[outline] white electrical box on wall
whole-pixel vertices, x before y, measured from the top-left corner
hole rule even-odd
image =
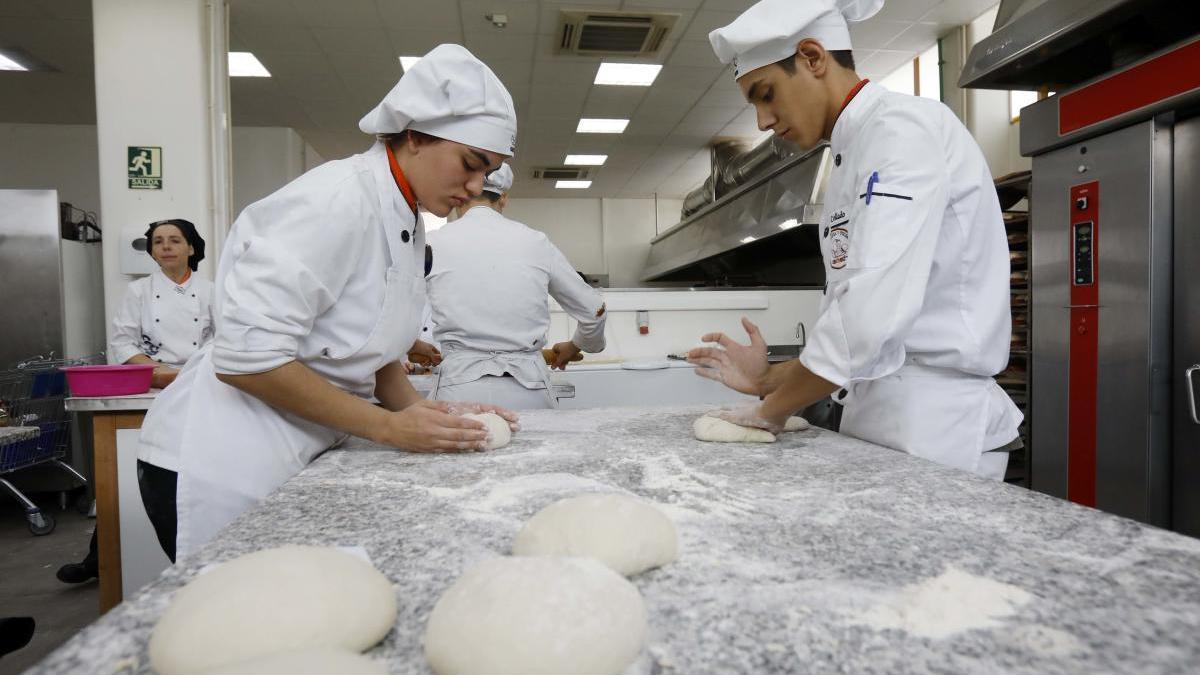
[[[120,270],[123,274],[138,275],[147,275],[153,273],[159,266],[146,251],[145,228],[127,228],[121,231],[120,240],[120,251],[119,260]]]

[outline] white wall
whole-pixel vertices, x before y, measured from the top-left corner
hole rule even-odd
[[[311,168],[325,161],[294,130],[284,127],[234,127],[232,131],[232,158],[233,212],[235,218],[246,206],[270,194]]]
[[[53,189],[58,190],[60,201],[65,201],[87,211],[99,212],[100,207],[96,126],[90,125],[0,124],[0,188]]]
[[[678,222],[682,199],[606,199],[592,198],[524,199],[511,199],[504,215],[545,233],[579,271],[591,274],[608,274],[611,288],[627,288],[643,286],[640,279],[651,241],[655,235]]]
[[[997,10],[993,8],[969,24],[955,29],[942,38],[943,70],[943,89],[947,104],[963,121],[980,146],[994,177],[1032,168],[1031,159],[1021,156],[1019,150],[1020,125],[1011,121],[1008,91],[996,90],[960,89],[957,85],[966,57],[973,45],[991,33]]]

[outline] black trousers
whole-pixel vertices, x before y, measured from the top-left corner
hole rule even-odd
[[[177,487],[177,473],[142,461],[137,460],[137,471],[139,488],[145,510],[154,528],[161,547],[173,564],[176,559],[177,509],[176,493]]]

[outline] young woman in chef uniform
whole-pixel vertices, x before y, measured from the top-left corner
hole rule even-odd
[[[487,406],[425,401],[409,384],[401,362],[418,335],[424,298],[424,233],[417,206],[442,217],[481,191],[484,178],[514,152],[517,120],[510,95],[494,73],[460,45],[440,45],[418,62],[358,125],[378,140],[366,153],[320,165],[268,197],[246,208],[233,225],[218,265],[215,293],[216,328],[213,342],[188,363],[174,384],[154,402],[142,427],[139,480],[155,484],[154,493],[176,498],[145,505],[169,557],[197,549],[220,529],[301,470],[319,454],[352,434],[392,447],[419,452],[457,452],[483,449],[488,436],[484,425],[454,413],[489,409],[516,423],[513,412]]]
[[[723,347],[694,349],[688,357],[703,368],[696,372],[765,399],[761,405],[721,415],[730,422],[778,431],[789,415],[830,394],[844,406],[841,433],[1000,481],[1023,415],[991,377],[1007,366],[1010,337],[1008,241],[991,175],[979,146],[944,104],[888,91],[854,73],[848,22],[867,19],[881,8],[883,0],[761,0],[729,25],[711,32],[710,40],[720,61],[734,64],[737,86],[757,110],[759,126],[807,148],[828,138],[833,159],[819,232],[827,283],[819,317],[799,360],[768,367],[764,340],[755,326],[744,321],[752,345],[744,346],[717,332],[703,337]]]

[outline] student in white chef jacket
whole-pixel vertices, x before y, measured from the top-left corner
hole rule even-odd
[[[755,325],[743,320],[752,343],[746,347],[717,332],[703,338],[722,347],[694,349],[689,355],[702,374],[743,392],[765,396],[761,405],[723,414],[728,421],[777,431],[789,415],[830,394],[845,407],[840,432],[994,479],[1002,479],[1022,415],[993,378],[1008,362],[1010,333],[1008,249],[998,199],[982,151],[960,122],[940,102],[889,92],[855,74],[847,22],[866,19],[879,10],[883,0],[763,0],[709,37],[720,61],[734,64],[737,85],[757,110],[759,126],[807,148],[828,138],[833,160],[819,233],[828,282],[817,322],[798,361],[768,367],[764,342]]]
[[[112,336],[109,342],[108,361],[114,364],[155,364],[152,385],[160,389],[172,382],[189,357],[210,340],[213,334],[213,282],[193,273],[205,256],[205,244],[192,222],[182,219],[171,219],[152,223],[146,233],[147,252],[160,267],[154,273],[130,283],[120,307],[114,316]]]
[[[572,340],[553,345],[553,367],[563,369],[583,351],[598,352],[604,350],[606,314],[602,297],[582,280],[559,249],[542,233],[503,216],[513,175],[507,163],[485,180],[482,194],[459,209],[460,217],[430,235],[434,261],[428,279],[434,339],[442,350],[443,360],[431,398],[446,401],[476,400],[516,409],[557,408],[543,349],[550,323],[547,294],[579,323]]]
[[[492,71],[460,45],[440,45],[409,70],[358,126],[378,139],[367,152],[321,165],[241,212],[229,235],[218,267],[215,292],[216,328],[213,342],[188,362],[174,384],[153,403],[143,426],[139,454],[142,480],[156,483],[155,493],[176,498],[146,507],[168,555],[185,554],[204,544],[222,527],[300,471],[319,454],[352,434],[392,447],[419,452],[452,452],[484,449],[488,434],[483,424],[454,413],[491,409],[515,423],[515,414],[492,406],[456,405],[427,401],[412,389],[401,361],[416,339],[424,297],[424,233],[417,206],[442,217],[480,192],[484,178],[514,152],[517,120],[510,95]]]

